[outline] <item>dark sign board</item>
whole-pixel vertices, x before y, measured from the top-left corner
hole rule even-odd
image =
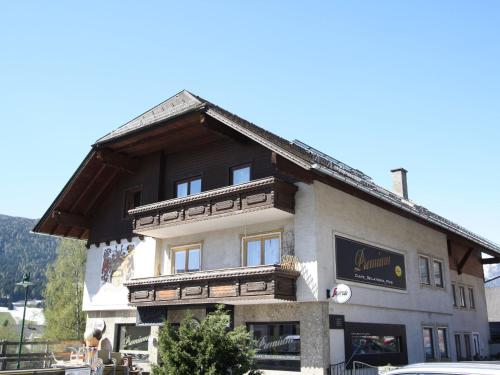
[[[329,315],[329,329],[344,329],[345,325],[345,316],[343,315]]]
[[[336,269],[337,279],[347,280],[356,282],[397,289],[406,290],[406,280],[404,255],[391,251],[383,249],[338,236],[335,237],[336,249]]]
[[[136,322],[137,326],[141,326],[162,325],[167,317],[167,308],[164,306],[152,306],[150,307],[138,307],[136,314]]]

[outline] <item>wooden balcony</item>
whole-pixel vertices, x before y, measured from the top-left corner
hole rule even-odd
[[[281,300],[296,301],[296,280],[300,274],[298,271],[285,269],[278,265],[265,265],[267,266],[247,267],[229,269],[202,271],[148,278],[134,279],[124,284],[129,288],[129,303],[134,306],[180,305],[214,303],[227,303],[250,300]]]
[[[185,197],[172,199],[139,207],[128,212],[133,218],[133,228],[135,233],[158,238],[166,238],[170,236],[178,236],[193,233],[227,228],[232,226],[245,225],[266,221],[279,220],[289,218],[294,212],[296,186],[274,177],[269,177],[238,185],[224,187]]]

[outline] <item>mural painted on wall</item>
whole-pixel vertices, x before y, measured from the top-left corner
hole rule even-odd
[[[132,243],[123,243],[105,247],[103,253],[103,260],[101,274],[101,281],[104,283],[111,283],[116,286],[118,286],[129,280],[133,276],[134,268],[133,253],[136,246]]]

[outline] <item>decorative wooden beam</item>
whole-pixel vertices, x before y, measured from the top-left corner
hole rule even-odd
[[[95,182],[101,175],[106,168],[104,164],[99,168],[99,169],[97,173],[94,174],[90,181],[88,181],[84,189],[79,195],[78,197],[70,207],[70,211],[75,210],[80,202],[81,202],[86,195],[93,186]]]
[[[462,273],[462,270],[465,264],[469,258],[473,251],[473,248],[469,248],[457,265],[457,273],[460,274]]]
[[[232,139],[242,144],[246,144],[250,142],[249,138],[237,131],[225,125],[210,117],[206,117],[203,115],[200,119],[200,124],[204,127],[209,130],[217,133],[227,138]]]
[[[106,182],[102,183],[100,187],[87,204],[87,207],[84,213],[85,215],[89,215],[89,214],[92,210],[98,201],[103,199],[102,195],[111,184],[114,180],[114,178],[119,174],[118,170],[114,169],[116,170],[112,170]]]
[[[496,264],[500,263],[500,257],[494,257],[492,258],[483,258],[482,257],[481,262],[483,265],[488,264]]]
[[[76,227],[86,229],[90,228],[89,222],[87,217],[81,215],[65,212],[58,210],[54,210],[52,216],[56,222],[62,225],[70,227]]]
[[[137,159],[131,158],[125,155],[121,154],[105,149],[97,151],[96,156],[102,163],[109,166],[126,172],[132,174],[136,172],[139,166],[139,160]]]

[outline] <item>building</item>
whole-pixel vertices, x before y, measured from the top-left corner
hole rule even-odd
[[[491,287],[485,288],[485,292],[486,296],[488,317],[489,322],[491,339],[490,344],[490,355],[495,358],[500,359],[500,286]]]
[[[156,340],[161,322],[166,318],[176,325],[189,311],[200,320],[220,302],[231,312],[233,325],[246,325],[257,338],[259,366],[270,371],[298,371],[309,374],[324,374],[330,364],[357,360],[376,365],[449,360],[487,356],[489,335],[482,264],[500,262],[500,247],[410,201],[404,168],[393,170],[394,193],[377,186],[368,176],[298,141],[289,142],[187,91],[181,92],[96,141],[80,166],[36,226],[34,232],[88,240],[88,251],[84,303],[89,325],[106,323],[105,336],[115,351],[129,352],[145,362],[156,361]],[[335,303],[332,298],[349,292],[352,297],[345,303]],[[482,251],[493,258],[482,259]]]

